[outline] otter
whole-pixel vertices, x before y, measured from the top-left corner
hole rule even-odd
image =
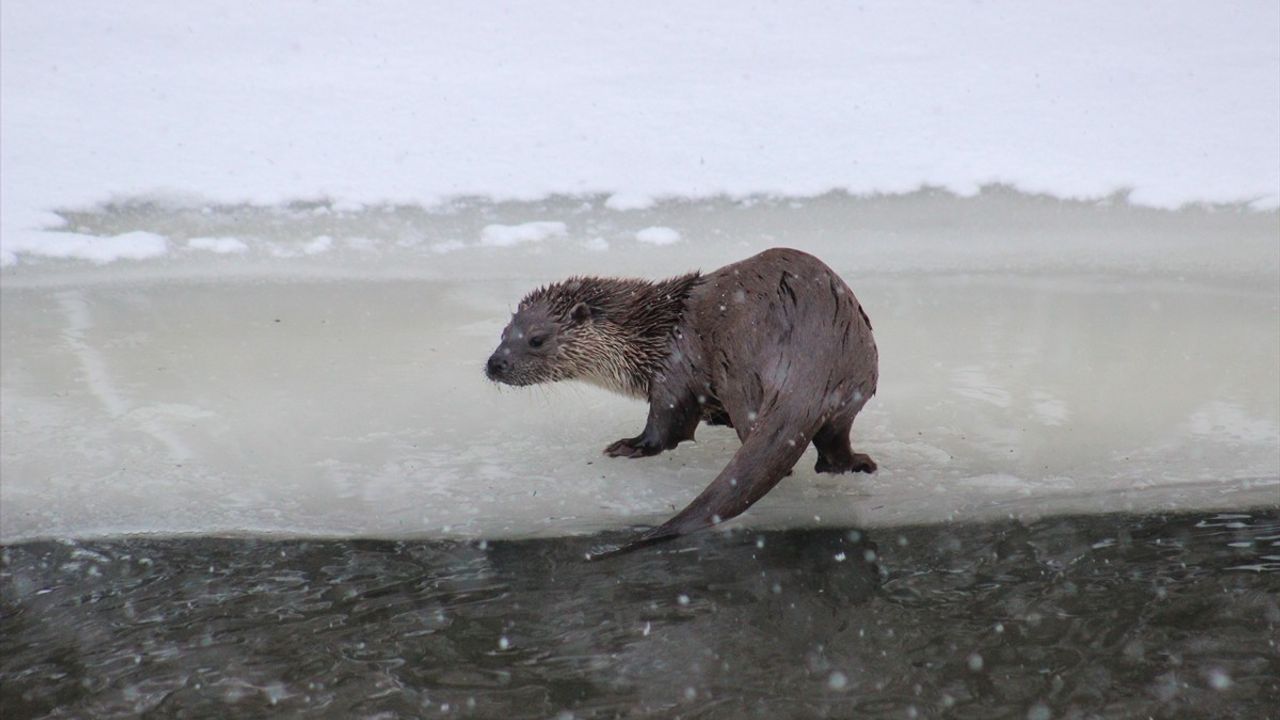
[[[833,270],[812,255],[792,249],[774,248],[707,274],[695,272],[659,281],[578,276],[531,291],[521,302],[484,369],[489,380],[516,386],[576,379],[649,402],[648,419],[641,434],[608,444],[605,455],[634,458],[656,455],[692,438],[699,422],[732,426],[743,443],[723,471],[683,511],[626,545],[596,555],[624,552],[713,526],[743,513],[791,471],[811,441],[818,453],[815,469],[819,473],[874,472],[877,464],[866,454],[854,452],[850,440],[851,424],[878,387],[878,356],[870,320],[850,288]]]

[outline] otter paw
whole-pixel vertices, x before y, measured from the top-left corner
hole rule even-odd
[[[819,455],[814,467],[815,472],[819,473],[838,474],[849,471],[848,466],[842,466],[830,461],[821,455]]]
[[[611,457],[618,457],[635,458],[651,456],[661,453],[664,448],[657,444],[645,441],[643,436],[632,438],[626,438],[616,441],[605,448],[604,454]]]
[[[848,472],[860,472],[873,473],[878,468],[876,464],[867,454],[851,453],[847,460],[841,461],[832,460],[820,455],[815,465],[815,471],[819,473],[840,474]]]
[[[874,473],[877,469],[877,465],[867,454],[856,453],[852,455],[853,461],[850,469],[855,472]]]

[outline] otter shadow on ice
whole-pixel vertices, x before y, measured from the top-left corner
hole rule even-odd
[[[712,527],[743,513],[787,476],[811,443],[817,451],[817,473],[875,472],[875,461],[851,448],[850,433],[855,418],[877,389],[878,355],[867,313],[841,278],[817,258],[794,249],[774,248],[707,274],[695,272],[660,281],[577,276],[530,292],[521,302],[484,369],[489,380],[515,386],[579,379],[649,403],[649,413],[642,433],[610,443],[603,452],[611,457],[638,458],[659,454],[691,439],[700,423],[732,426],[742,443],[725,468],[691,503],[668,521],[630,541],[586,556],[590,558],[616,555]]]

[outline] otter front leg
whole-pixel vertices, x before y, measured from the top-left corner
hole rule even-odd
[[[605,448],[604,453],[609,456],[635,458],[655,455],[675,447],[681,442],[693,439],[695,430],[701,418],[701,409],[695,398],[672,398],[669,392],[661,389],[650,392],[650,407],[646,425],[642,433],[635,437],[618,440]]]

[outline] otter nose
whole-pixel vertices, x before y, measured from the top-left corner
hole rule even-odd
[[[506,371],[510,366],[509,361],[505,358],[496,353],[487,360],[486,371],[490,377],[496,376]]]

